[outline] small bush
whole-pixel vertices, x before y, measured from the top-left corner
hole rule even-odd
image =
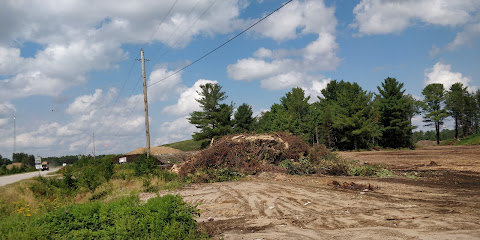
[[[147,157],[146,155],[143,155],[135,160],[134,165],[135,175],[138,176],[146,175],[154,173],[154,172],[156,168],[156,159],[152,156]]]

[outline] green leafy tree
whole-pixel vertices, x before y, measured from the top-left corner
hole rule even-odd
[[[253,113],[252,108],[251,106],[245,103],[244,103],[238,107],[237,111],[234,115],[234,128],[236,132],[248,132],[252,130],[252,125],[254,121],[252,117]]]
[[[424,99],[423,109],[424,115],[424,122],[427,122],[426,126],[435,126],[437,144],[441,143],[440,142],[440,128],[443,124],[443,120],[449,115],[444,107],[444,104],[446,96],[445,91],[443,84],[436,83],[430,84],[425,87],[422,92]]]
[[[205,147],[209,139],[219,137],[228,134],[232,132],[232,124],[231,117],[233,110],[233,104],[229,105],[219,103],[228,97],[225,92],[221,91],[222,87],[217,84],[208,83],[201,86],[201,91],[198,92],[201,97],[195,100],[201,104],[202,111],[193,111],[188,119],[190,123],[196,126],[200,131],[193,134],[193,139],[197,141],[203,140],[202,146]]]
[[[398,148],[405,147],[409,147],[414,146],[411,139],[412,131],[411,119],[413,116],[413,102],[404,94],[405,90],[403,88],[404,84],[399,82],[394,78],[387,77],[381,85],[377,87],[379,94],[376,96],[378,104],[380,116],[380,122],[382,135],[381,144],[384,147]]]

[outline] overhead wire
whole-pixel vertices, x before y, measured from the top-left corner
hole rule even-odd
[[[198,58],[192,62],[179,69],[173,73],[155,82],[149,84],[148,87],[152,86],[169,78],[181,72],[187,68],[191,66],[200,61],[214,52],[223,47],[235,39],[255,26],[270,16],[274,13],[278,11],[282,8],[294,0],[290,0],[285,3],[259,20],[254,23],[244,30],[234,36],[228,40],[218,46],[207,53]]]
[[[214,0],[195,21],[184,31],[171,47],[160,54],[158,58],[160,58],[164,56],[174,48],[186,34],[189,31],[193,28],[196,24],[210,9],[216,2],[218,0]]]
[[[182,20],[177,26],[173,32],[169,34],[169,38],[166,40],[164,44],[162,44],[162,45],[158,51],[161,51],[165,46],[169,45],[170,41],[178,30],[185,22],[185,20],[189,18],[189,17],[196,8],[200,2],[200,0],[198,0],[196,4],[195,4],[193,8],[191,8],[189,12]],[[151,61],[156,61],[157,59],[153,60]]]
[[[135,59],[130,66],[128,76],[123,83],[121,88],[111,107],[110,106],[110,110],[107,115],[105,115],[107,118],[110,117],[115,107],[118,102],[122,92],[125,87],[126,83],[130,78],[133,68],[135,64],[133,64],[137,61]],[[163,18],[157,26],[152,32],[147,42],[150,43],[154,38],[161,26],[165,21],[167,18],[171,13],[176,4],[177,4],[178,0],[175,0]],[[118,136],[119,133],[122,128],[122,127],[128,120],[136,108],[138,104],[138,101],[133,108],[127,116],[124,122],[119,126],[119,130],[117,132],[114,136],[114,137]],[[133,93],[137,88],[141,78],[141,75],[137,80],[135,87],[132,90],[128,96],[131,96]],[[135,55],[138,56],[139,54]]]
[[[150,87],[163,81],[183,71],[189,67],[197,63],[211,54],[223,47],[237,38],[249,30],[269,17],[273,14],[281,9],[294,0],[289,0],[283,4],[254,23],[245,29],[229,39],[192,62],[186,65],[169,75],[155,82],[149,84],[147,87]],[[175,46],[184,35],[198,22],[200,18],[204,16],[208,10],[212,7],[216,0],[214,0],[209,6],[186,31],[183,32],[180,38],[177,39],[173,46]],[[114,137],[118,136],[120,132],[125,124],[130,118],[133,113],[138,106],[139,102],[137,102],[128,115],[124,122],[120,125],[118,130]],[[135,88],[130,92],[132,93],[135,91],[140,81],[138,80]],[[166,54],[164,52],[162,56]],[[174,5],[177,3],[175,1]],[[172,7],[168,13],[171,11]],[[193,11],[194,7],[191,11]]]

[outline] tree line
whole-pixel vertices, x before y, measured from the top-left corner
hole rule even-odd
[[[356,83],[335,80],[330,82],[313,103],[309,103],[310,99],[301,88],[294,88],[280,99],[280,103],[274,103],[269,110],[254,118],[251,106],[245,103],[239,106],[234,114],[234,104],[220,103],[228,98],[220,85],[209,83],[201,86],[199,102],[202,110],[191,113],[188,121],[200,130],[192,135],[193,139],[199,141],[203,141],[203,146],[208,145],[211,140],[228,134],[246,132],[264,133],[281,131],[300,136],[312,144],[319,143],[335,149],[349,150],[354,149],[365,149],[377,146],[388,148],[408,148],[414,146],[413,137],[413,131],[416,127],[412,125],[412,118],[416,115],[423,114],[425,125],[434,127],[438,144],[440,140],[440,132],[446,118],[451,117],[454,121],[456,139],[480,132],[480,90],[475,93],[469,92],[462,83],[454,83],[449,90],[445,90],[443,85],[438,83],[427,85],[422,92],[424,100],[420,101],[405,93],[404,84],[393,78],[387,77],[377,88],[378,92],[374,93],[364,90]]]

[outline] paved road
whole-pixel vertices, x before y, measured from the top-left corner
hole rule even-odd
[[[49,173],[54,172],[60,169],[62,167],[57,167],[55,168],[50,168],[50,170],[48,171],[38,171],[12,175],[2,176],[0,178],[0,186],[2,186],[16,182],[21,180],[30,178],[34,177],[39,176],[39,174],[43,176]]]

